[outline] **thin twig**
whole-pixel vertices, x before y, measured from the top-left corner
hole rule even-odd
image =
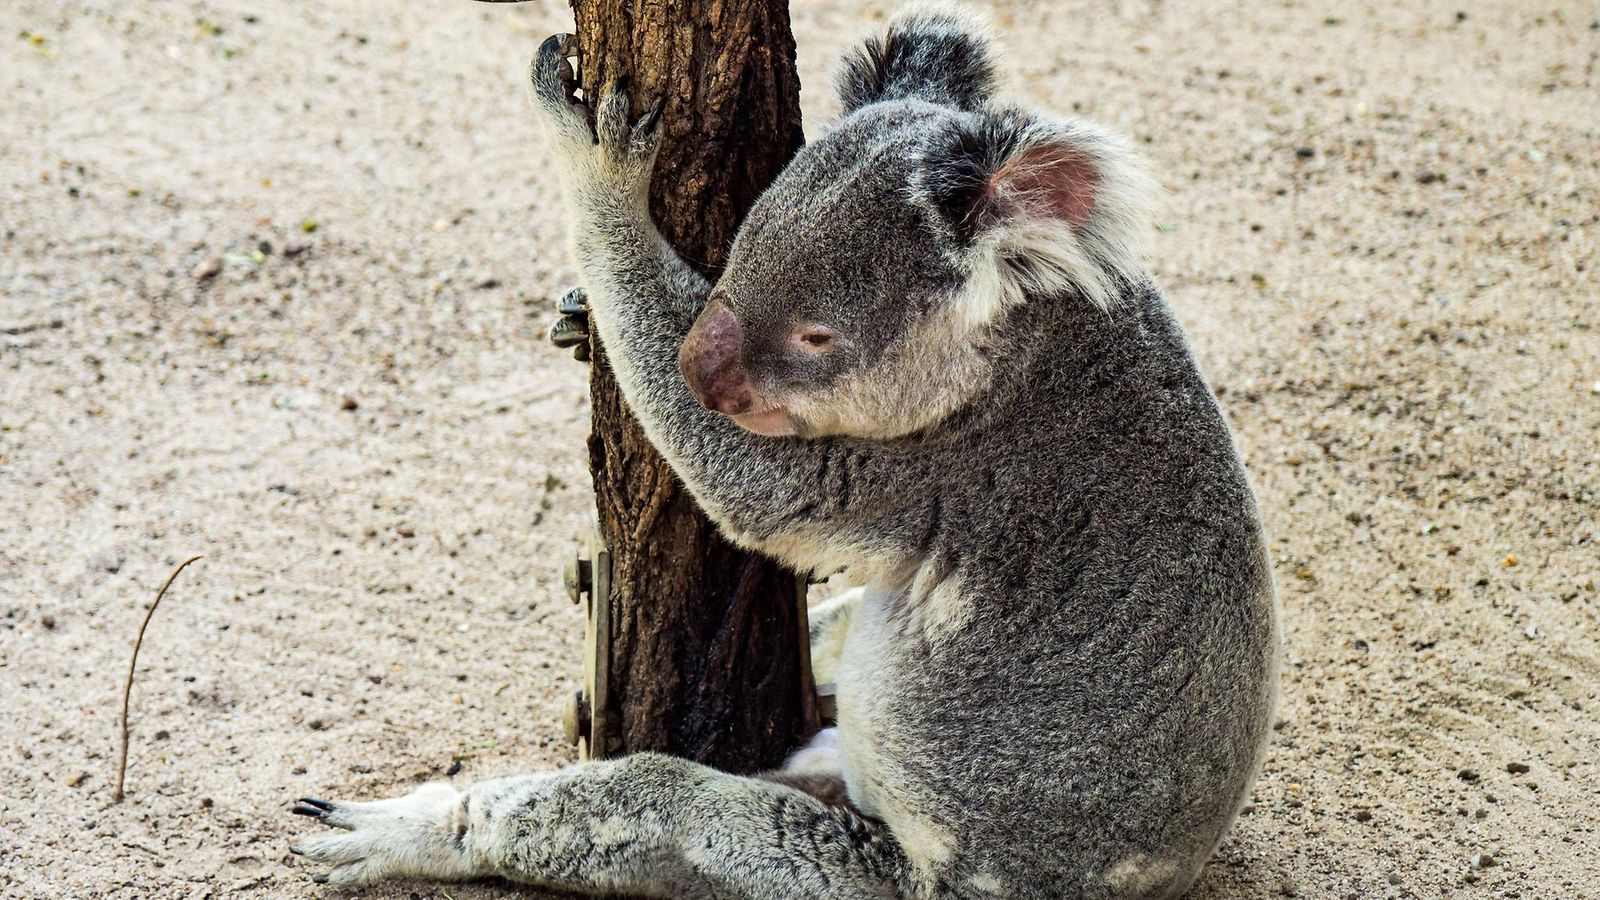
[[[203,557],[196,555],[185,560],[176,566],[158,591],[138,631],[123,692],[120,722],[121,735],[119,757],[113,801],[119,803],[123,800],[126,767],[129,742],[129,726],[128,722],[131,693],[138,656],[146,630],[156,609],[170,586],[181,571],[192,563]]]

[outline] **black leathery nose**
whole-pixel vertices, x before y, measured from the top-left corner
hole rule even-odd
[[[747,411],[753,403],[753,394],[744,367],[744,336],[736,318],[721,300],[713,299],[697,320],[687,336],[680,351],[680,370],[693,395],[706,408],[734,416]]]

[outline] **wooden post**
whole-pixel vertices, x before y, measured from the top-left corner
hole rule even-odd
[[[590,748],[597,758],[653,749],[683,756],[735,773],[774,767],[817,726],[807,651],[803,580],[769,560],[741,551],[718,535],[628,411],[600,346],[592,338],[592,431],[588,443],[600,528],[611,559],[609,589],[608,746]],[[664,135],[651,193],[652,211],[663,232],[685,258],[714,279],[745,211],[803,142],[795,58],[786,0],[574,0],[581,87],[593,98],[619,77],[629,77],[636,116],[658,98],[664,100]]]

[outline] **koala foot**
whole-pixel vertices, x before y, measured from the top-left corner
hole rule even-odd
[[[585,98],[580,98],[576,73],[568,58],[575,48],[573,35],[559,34],[548,38],[539,48],[529,72],[534,103],[544,123],[552,147],[568,166],[570,175],[583,179],[597,179],[643,198],[659,141],[663,102],[657,101],[641,118],[631,119],[627,78],[615,80],[595,107]]]
[[[548,330],[548,339],[558,348],[572,348],[574,358],[581,362],[588,362],[590,358],[588,317],[589,309],[585,290],[579,285],[568,289],[557,304],[558,317]]]
[[[468,823],[465,798],[450,785],[435,782],[403,797],[366,803],[336,803],[314,798],[301,798],[291,811],[343,831],[311,837],[291,847],[291,852],[317,862],[334,865],[329,874],[314,876],[315,882],[349,886],[388,877],[411,876],[439,879],[465,879],[477,875],[465,852],[464,840]]]
[[[837,726],[822,729],[803,747],[788,758],[782,768],[782,772],[809,775],[830,775],[842,778],[844,771],[844,756],[839,742]]]

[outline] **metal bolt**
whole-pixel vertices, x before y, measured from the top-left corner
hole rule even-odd
[[[589,738],[591,729],[588,701],[582,691],[577,691],[568,698],[563,714],[564,727],[570,743],[578,745],[580,738]]]
[[[564,567],[563,581],[571,601],[575,604],[580,603],[583,594],[589,592],[592,586],[592,566],[590,561],[582,556],[581,552],[575,551]]]

